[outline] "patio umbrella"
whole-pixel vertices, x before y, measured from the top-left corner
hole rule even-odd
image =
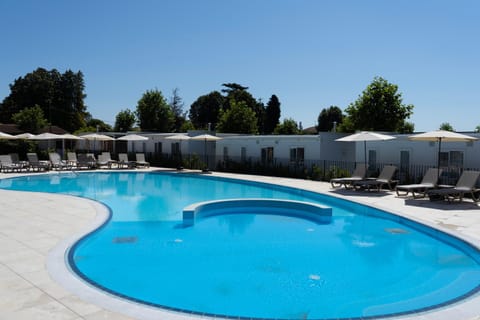
[[[107,135],[100,134],[96,133],[90,133],[92,134],[88,134],[80,136],[81,138],[89,140],[102,141],[111,141],[115,140],[114,138]]]
[[[12,140],[17,139],[17,137],[6,133],[0,132],[0,140]]]
[[[440,161],[441,145],[442,141],[445,142],[465,142],[478,140],[478,138],[458,133],[450,131],[442,130],[436,130],[423,133],[410,136],[408,140],[419,141],[429,141],[438,142],[437,167],[439,170],[440,166]],[[440,173],[437,169],[438,174]]]
[[[367,161],[366,144],[367,141],[375,141],[390,140],[395,139],[395,137],[388,135],[367,131],[363,131],[348,136],[337,139],[334,141],[351,142],[359,142],[363,141],[364,143],[364,151],[365,165],[367,165]]]
[[[130,134],[117,138],[117,140],[124,141],[144,141],[150,139],[147,137],[135,134]]]
[[[192,138],[188,136],[183,134],[176,134],[178,135],[174,135],[166,137],[165,139],[169,140],[173,140],[178,141],[179,145],[182,141],[190,140]],[[182,160],[181,153],[180,151],[179,160],[179,164],[177,168],[178,169],[182,169],[183,167],[181,166]]]
[[[65,140],[83,140],[83,138],[72,134],[67,133],[60,135],[60,136],[62,140],[62,157],[65,158]]]
[[[134,146],[133,145],[134,141],[144,141],[149,140],[149,138],[141,135],[135,134],[127,134],[129,135],[122,136],[118,138],[117,139],[117,140],[122,141],[127,141],[127,143],[128,145],[128,141],[132,141],[132,150],[134,150]]]
[[[90,133],[92,134],[88,134],[80,136],[82,138],[88,140],[93,141],[94,149],[93,151],[95,152],[95,141],[111,141],[115,140],[114,138],[107,135],[105,135],[97,133]]]
[[[30,139],[35,136],[36,135],[34,135],[30,133],[22,133],[14,136],[17,137],[19,139]]]
[[[81,137],[71,134],[65,133],[67,134],[64,134],[60,135],[62,139],[67,140],[82,140],[85,138]]]
[[[180,134],[176,134],[178,135],[169,136],[164,139],[173,140],[181,141],[188,140],[192,139],[192,138],[186,135]]]
[[[201,134],[203,135],[198,135],[190,138],[191,140],[204,141],[204,149],[205,161],[207,168],[202,171],[207,172],[209,171],[208,166],[207,147],[207,141],[214,141],[221,140],[222,138],[215,136],[207,134]]]
[[[61,137],[63,136],[52,133],[46,132],[47,133],[42,133],[34,136],[28,139],[32,140],[59,140],[63,138]]]

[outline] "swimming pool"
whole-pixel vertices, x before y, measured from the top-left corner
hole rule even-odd
[[[386,214],[378,210],[365,208],[342,200],[298,190],[253,183],[230,182],[223,179],[185,175],[133,173],[83,173],[77,176],[68,174],[47,177],[37,176],[0,182],[0,187],[22,190],[61,192],[89,197],[106,203],[114,212],[108,224],[76,245],[70,253],[75,269],[92,283],[110,292],[141,302],[189,312],[244,317],[298,319],[316,319],[381,316],[426,309],[453,301],[478,289],[479,280],[478,253],[461,242],[445,235],[429,238],[430,229]],[[322,224],[296,217],[248,214],[237,215],[227,214],[203,219],[190,228],[182,228],[182,209],[191,203],[217,199],[240,198],[244,197],[285,199],[311,202],[333,207],[332,223]]]

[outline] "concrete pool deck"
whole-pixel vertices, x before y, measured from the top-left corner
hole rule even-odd
[[[0,190],[0,319],[61,319],[76,320],[119,319],[206,319],[202,317],[165,311],[143,306],[123,300],[101,292],[85,284],[69,272],[67,268],[60,270],[63,260],[63,251],[72,241],[103,221],[108,212],[103,206],[94,201],[64,195]],[[464,238],[480,247],[480,207],[468,199],[461,203],[450,204],[437,202],[431,202],[426,199],[399,198],[391,192],[361,192],[342,189],[332,189],[329,183],[315,181],[220,173],[212,173],[213,176],[229,177],[270,183],[324,193],[389,210]],[[437,319],[480,320],[480,293],[475,296],[435,311],[401,317],[397,319],[439,320]],[[14,177],[19,174],[0,174],[0,178]],[[141,169],[141,172],[158,169],[159,168]]]

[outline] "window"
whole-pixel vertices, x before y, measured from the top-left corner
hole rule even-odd
[[[410,164],[410,152],[408,151],[400,151],[400,171],[408,171]]]
[[[160,142],[156,142],[154,146],[155,153],[157,154],[161,154],[162,152],[162,143]]]
[[[368,169],[369,171],[373,171],[376,170],[376,164],[377,166],[376,159],[376,150],[369,150],[368,157]]]
[[[171,152],[172,156],[176,156],[180,155],[181,151],[180,150],[180,143],[178,142],[176,142],[171,144]]]
[[[261,148],[261,158],[262,164],[266,165],[270,165],[273,164],[274,148],[272,147]]]
[[[304,159],[304,148],[302,147],[297,147],[295,148],[291,148],[290,151],[290,162],[299,165],[303,165]]]
[[[464,155],[462,151],[451,151],[449,152],[440,152],[440,167],[443,168],[456,169],[463,168],[463,165]]]
[[[241,147],[241,162],[246,162],[246,147]]]
[[[228,161],[228,147],[224,146],[223,149],[223,159],[224,161]]]

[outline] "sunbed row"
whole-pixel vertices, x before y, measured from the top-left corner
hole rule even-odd
[[[429,197],[430,200],[447,200],[450,202],[457,200],[462,201],[466,194],[475,202],[480,201],[479,195],[480,191],[477,187],[477,181],[480,175],[480,171],[475,171],[467,170],[463,171],[460,177],[455,185],[439,185],[438,181],[442,171],[441,169],[431,168],[427,170],[421,182],[416,184],[394,185],[399,181],[393,180],[397,167],[395,166],[385,166],[382,170],[377,178],[366,178],[367,171],[366,166],[364,163],[358,165],[351,177],[339,178],[335,178],[330,180],[333,189],[343,186],[347,189],[362,190],[373,190],[380,191],[384,186],[388,186],[391,191],[395,190],[398,197],[403,197],[411,194],[413,198]]]
[[[137,168],[143,168],[151,166],[146,160],[143,153],[137,153],[135,160],[129,161],[127,153],[118,153],[118,160],[113,160],[109,152],[104,152],[96,159],[93,153],[79,153],[78,155],[74,152],[67,152],[67,160],[63,160],[57,152],[49,153],[49,160],[39,160],[37,153],[27,153],[27,161],[20,161],[17,154],[0,155],[0,172],[32,172],[54,170],[76,170],[87,169],[106,168],[110,169]]]

